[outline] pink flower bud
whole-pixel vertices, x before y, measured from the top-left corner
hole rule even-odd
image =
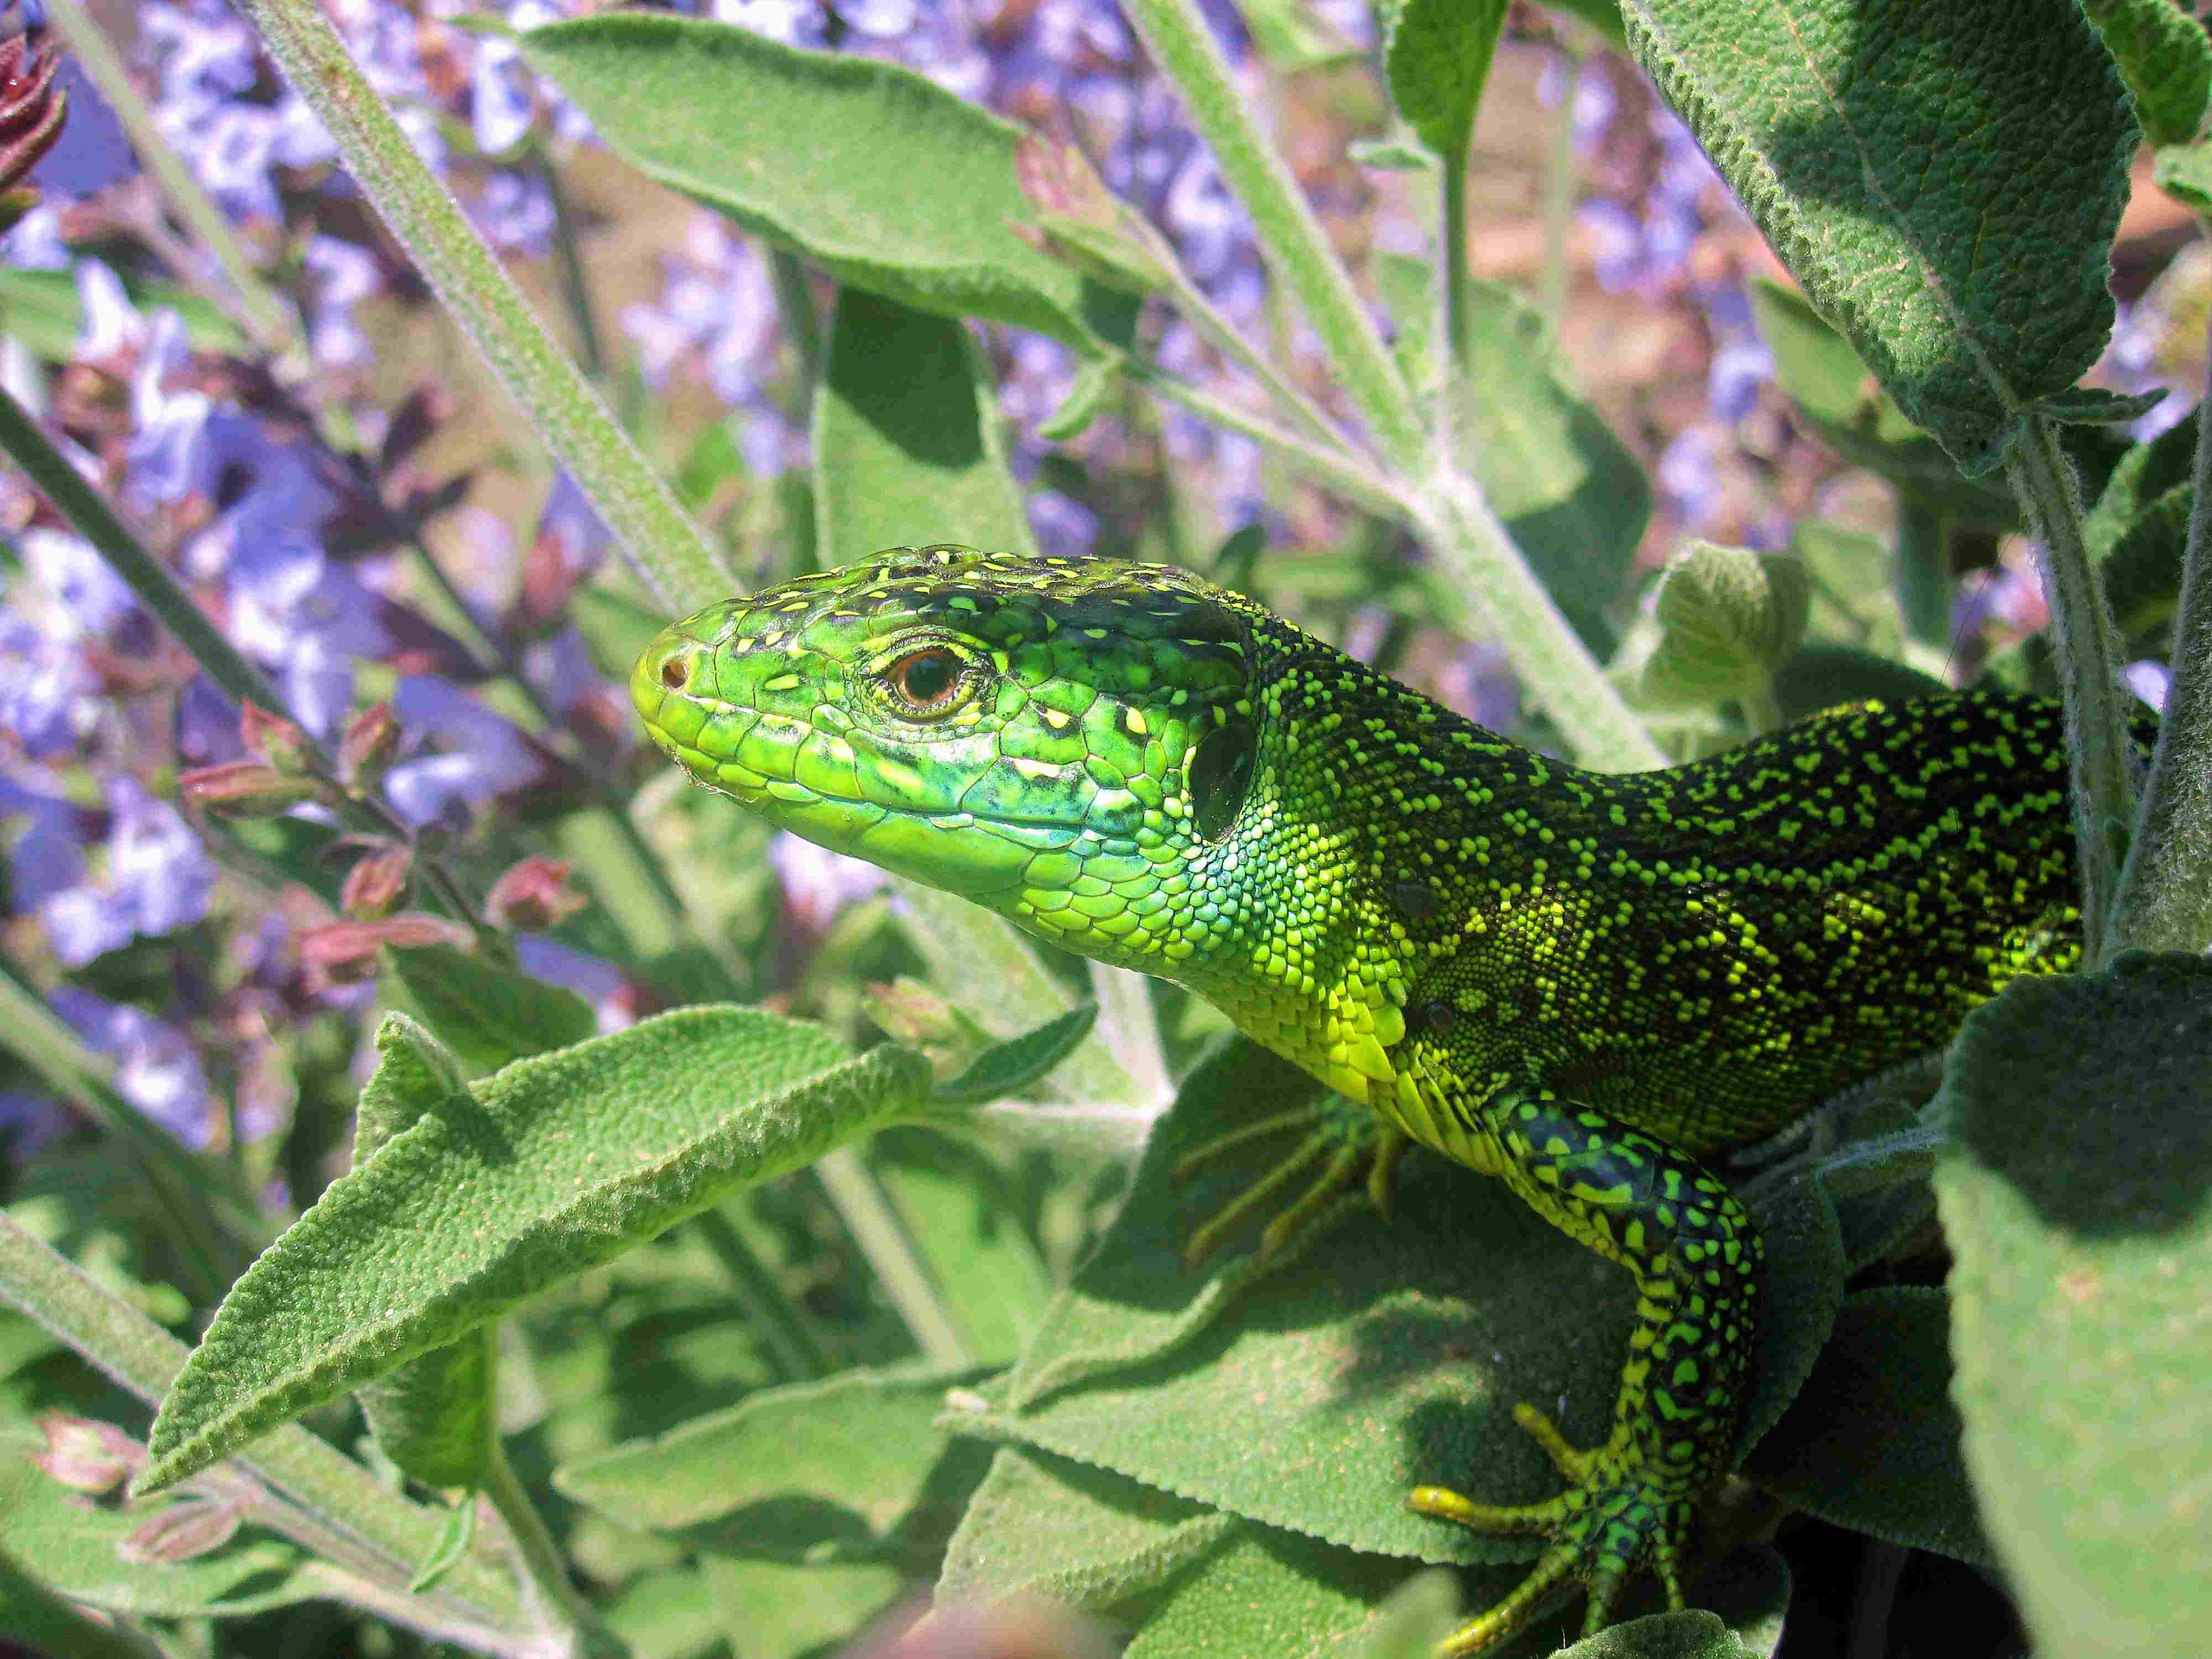
[[[467,927],[443,917],[410,912],[376,920],[340,921],[313,929],[301,938],[301,957],[311,974],[328,984],[356,983],[374,977],[379,967],[379,953],[385,945],[410,946],[443,944],[467,949],[473,939]]]
[[[319,797],[323,788],[313,777],[284,775],[259,763],[241,761],[187,771],[179,777],[179,789],[185,802],[216,816],[254,817],[276,817],[291,806]]]
[[[189,1498],[166,1505],[125,1536],[118,1552],[128,1561],[176,1563],[210,1553],[222,1547],[236,1533],[240,1521],[240,1507],[234,1502]]]
[[[38,1420],[46,1447],[31,1460],[56,1480],[75,1491],[92,1496],[106,1496],[137,1471],[146,1459],[143,1448],[122,1430],[110,1424],[57,1412],[46,1414]]]
[[[404,845],[389,845],[369,851],[352,866],[341,890],[339,906],[347,916],[356,921],[374,921],[387,916],[405,896],[410,877],[412,852]]]
[[[389,701],[380,701],[358,714],[349,724],[341,741],[340,761],[343,775],[356,793],[375,789],[397,753],[402,730]]]
[[[240,736],[248,750],[261,755],[273,769],[288,776],[311,775],[314,767],[314,748],[307,733],[295,723],[249,702],[241,706]]]
[[[486,900],[485,915],[495,926],[518,932],[538,932],[555,927],[589,902],[568,884],[572,866],[569,861],[534,854],[521,860],[504,872],[494,884]]]

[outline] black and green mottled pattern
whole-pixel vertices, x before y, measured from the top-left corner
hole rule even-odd
[[[1376,1110],[1390,1128],[1504,1182],[1547,1218],[1637,1275],[1640,1313],[1607,1443],[1578,1453],[1532,1410],[1522,1415],[1571,1483],[1553,1503],[1500,1510],[1423,1487],[1417,1506],[1484,1528],[1546,1531],[1553,1541],[1520,1592],[1460,1632],[1467,1652],[1517,1628],[1560,1581],[1588,1580],[1594,1628],[1626,1572],[1648,1560],[1679,1603],[1674,1558],[1687,1515],[1726,1457],[1755,1324],[1757,1231],[1699,1156],[1764,1138],[1848,1085],[1944,1043],[1966,1011],[2019,974],[2068,969],[2080,952],[2063,733],[2056,704],[1981,692],[1835,712],[1701,763],[1632,775],[1595,775],[1541,757],[1474,726],[1237,596],[1176,568],[907,548],[704,611],[664,632],[639,659],[631,690],[654,741],[693,776],[807,837],[970,898],[1074,951],[1188,984],[1250,1035]]]

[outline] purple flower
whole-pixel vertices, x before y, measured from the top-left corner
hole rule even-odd
[[[1770,349],[1754,336],[1742,336],[1724,339],[1715,352],[1708,370],[1708,403],[1716,418],[1732,424],[1749,415],[1756,404],[1760,389],[1774,377],[1774,362]]]
[[[1658,462],[1655,480],[1662,500],[1686,529],[1697,529],[1708,522],[1720,505],[1724,492],[1718,474],[1719,442],[1709,428],[1700,426],[1685,429],[1668,444]]]
[[[112,1080],[117,1091],[150,1118],[171,1130],[189,1147],[205,1147],[211,1137],[210,1088],[198,1056],[181,1032],[142,1008],[111,1003],[79,986],[56,987],[49,1000],[56,1011],[94,1050],[118,1062]]]
[[[385,779],[385,792],[401,817],[415,829],[465,813],[467,808],[540,781],[548,775],[544,754],[509,722],[451,684],[428,676],[403,677],[392,700],[410,744],[436,744],[437,750],[421,752],[394,765]]]
[[[69,1108],[47,1097],[20,1090],[0,1090],[0,1151],[27,1158],[68,1132],[74,1121]]]
[[[529,975],[574,991],[593,1006],[602,1033],[619,1030],[633,1023],[630,982],[619,967],[599,957],[566,945],[540,932],[513,935],[518,963]]]
[[[130,143],[114,113],[74,58],[64,58],[54,82],[54,90],[68,97],[68,114],[54,146],[32,167],[27,181],[42,191],[73,197],[86,197],[136,174],[137,168]]]
[[[56,957],[66,967],[78,968],[139,935],[159,936],[193,924],[204,915],[216,871],[195,836],[175,811],[125,775],[108,780],[109,832],[102,847],[105,878],[92,880],[82,845],[83,815],[64,800],[0,780],[0,812],[26,811],[31,822],[10,856],[11,887],[16,904],[38,915]]]
[[[303,252],[303,265],[316,290],[310,343],[316,362],[334,368],[352,368],[364,364],[369,357],[368,342],[353,319],[353,307],[380,291],[384,284],[376,256],[357,244],[320,234],[309,239]]]
[[[789,46],[819,46],[824,40],[824,9],[814,0],[711,0],[711,15],[719,20],[741,26]]]
[[[808,934],[818,939],[843,907],[880,891],[888,879],[882,869],[864,860],[827,850],[788,832],[779,833],[769,841],[768,860],[775,871],[796,922]]]
[[[2129,664],[2124,671],[2124,678],[2133,694],[2155,711],[2163,712],[2171,686],[2171,672],[2166,665],[2154,659],[2143,659]]]

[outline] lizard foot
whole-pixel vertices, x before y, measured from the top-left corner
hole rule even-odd
[[[1358,1181],[1364,1166],[1366,1188],[1379,1209],[1388,1214],[1398,1163],[1410,1143],[1401,1133],[1380,1127],[1364,1107],[1350,1120],[1326,1101],[1239,1127],[1197,1146],[1177,1161],[1171,1172],[1177,1182],[1186,1180],[1221,1155],[1265,1137],[1303,1127],[1307,1131],[1291,1152],[1196,1229],[1183,1249],[1186,1263],[1194,1266],[1206,1259],[1237,1226],[1319,1163],[1319,1173],[1262,1229],[1258,1251],[1261,1261],[1269,1261],[1311,1225],[1330,1202]]]
[[[1680,1583],[1681,1546],[1699,1494],[1650,1471],[1647,1461],[1632,1445],[1616,1440],[1588,1451],[1573,1447],[1546,1414],[1525,1402],[1515,1407],[1515,1419],[1542,1448],[1569,1483],[1567,1491],[1541,1503],[1507,1506],[1480,1504],[1446,1488],[1422,1486],[1408,1495],[1408,1508],[1487,1534],[1544,1534],[1551,1541],[1528,1576],[1508,1597],[1459,1627],[1438,1650],[1445,1656],[1474,1655],[1518,1632],[1553,1601],[1579,1581],[1587,1590],[1586,1637],[1605,1627],[1622,1583],[1639,1564],[1648,1564],[1659,1579],[1670,1610],[1686,1606]]]

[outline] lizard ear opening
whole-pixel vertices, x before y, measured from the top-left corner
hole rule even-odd
[[[1196,826],[1205,840],[1216,841],[1229,830],[1241,809],[1253,780],[1258,739],[1257,729],[1247,721],[1235,720],[1217,728],[1200,741],[1188,769],[1188,787]]]

